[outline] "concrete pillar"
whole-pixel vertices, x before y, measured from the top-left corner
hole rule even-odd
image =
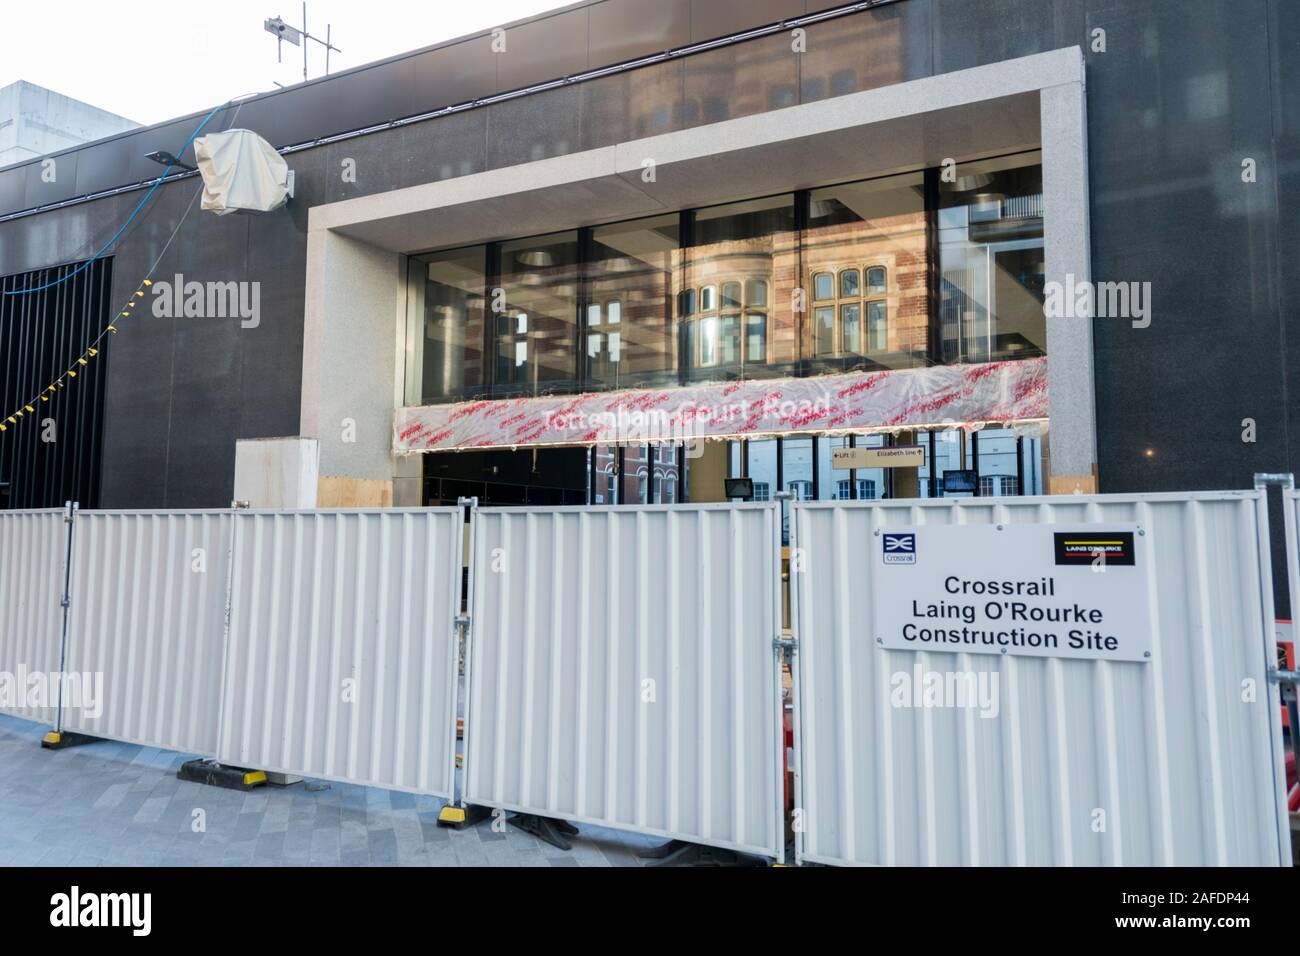
[[[328,499],[322,505],[420,504],[420,458],[392,455],[393,410],[403,404],[405,347],[405,257],[327,229],[309,228],[308,242],[300,431],[319,440],[321,485]]]
[[[696,447],[702,452],[698,457],[686,459],[689,479],[689,503],[719,502],[726,501],[724,480],[728,475],[728,443],[723,441],[701,441]]]
[[[919,473],[917,468],[897,468],[891,470],[893,477],[893,497],[898,498],[919,498]],[[894,439],[894,445],[918,445],[918,433],[914,430],[897,433]]]
[[[1045,243],[1045,278],[1048,283],[1059,283],[1062,288],[1091,281],[1086,105],[1083,77],[1078,81],[1043,88],[1040,93]],[[1051,449],[1048,493],[1096,492],[1095,382],[1093,368],[1092,318],[1047,317],[1046,321],[1048,349],[1048,390]]]

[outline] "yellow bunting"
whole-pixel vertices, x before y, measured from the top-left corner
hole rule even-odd
[[[88,358],[96,357],[101,350],[94,345],[89,345],[82,356],[77,358],[75,367],[70,368],[42,390],[37,396],[41,402],[50,402],[49,394],[57,394],[58,390],[65,387],[65,379],[73,379],[77,377],[76,366],[84,367],[89,365]],[[35,414],[35,397],[30,403],[25,403],[6,418],[8,424],[0,423],[0,432],[7,431],[9,426],[15,424],[26,414]],[[134,298],[144,297],[144,292],[138,288],[119,313],[120,317],[129,318],[133,316],[131,310],[135,304]],[[99,343],[105,333],[115,334],[120,330],[114,325],[110,323],[94,342]],[[145,278],[142,282],[142,287],[153,286],[153,281]]]

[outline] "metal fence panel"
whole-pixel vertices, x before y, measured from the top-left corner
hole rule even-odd
[[[463,538],[463,509],[235,512],[234,563],[218,757],[227,764],[450,797],[453,791],[457,638],[455,620],[459,607]]]
[[[1273,611],[1264,498],[1257,492],[1176,495],[1059,497],[906,504],[807,503],[794,507],[794,533],[804,569],[795,575],[798,853],[800,860],[845,864],[1277,865],[1290,863],[1276,687],[1268,682]],[[1155,623],[1149,664],[887,649],[876,646],[870,631],[874,530],[901,526],[1001,522],[1084,523],[1137,522],[1151,551],[1150,591]],[[926,671],[996,673],[1000,688],[1000,716],[985,720],[973,709],[891,707],[891,680],[919,665]]]
[[[63,726],[67,730],[205,756],[215,755],[232,518],[230,511],[78,511],[74,524],[71,600],[65,671],[98,686],[98,692],[78,706],[63,705]]]
[[[0,712],[52,725],[55,719],[55,707],[50,703],[49,683],[59,672],[66,531],[64,510],[0,511],[0,680],[8,679],[0,692]],[[33,675],[44,687],[32,682]]]
[[[471,803],[620,828],[777,857],[782,854],[778,677],[772,641],[779,632],[779,518],[774,506],[698,506],[476,510],[474,519],[473,596],[465,740],[465,800]]]

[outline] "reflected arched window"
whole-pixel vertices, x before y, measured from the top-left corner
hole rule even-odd
[[[887,289],[887,280],[886,269],[883,267],[872,267],[867,270],[867,295],[882,295],[886,293]]]
[[[695,312],[695,290],[688,288],[681,291],[678,297],[678,308],[680,316],[692,316]]]
[[[834,278],[832,274],[828,273],[819,273],[814,276],[813,285],[814,300],[824,300],[834,298]]]

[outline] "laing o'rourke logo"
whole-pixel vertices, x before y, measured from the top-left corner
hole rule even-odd
[[[882,540],[883,562],[887,564],[916,564],[916,542],[914,533],[883,533]]]
[[[55,927],[130,927],[134,936],[148,936],[151,930],[151,893],[82,893],[77,885],[73,885],[68,893],[56,893],[51,898],[50,924]]]
[[[1094,565],[1099,562],[1105,565],[1124,566],[1135,566],[1134,537],[1132,532],[1058,532],[1054,534],[1055,565]]]
[[[249,329],[260,326],[260,282],[254,281],[205,282],[186,281],[182,274],[176,274],[172,282],[162,281],[155,282],[152,287],[154,298],[152,310],[154,316],[161,318],[240,318],[241,327]]]

